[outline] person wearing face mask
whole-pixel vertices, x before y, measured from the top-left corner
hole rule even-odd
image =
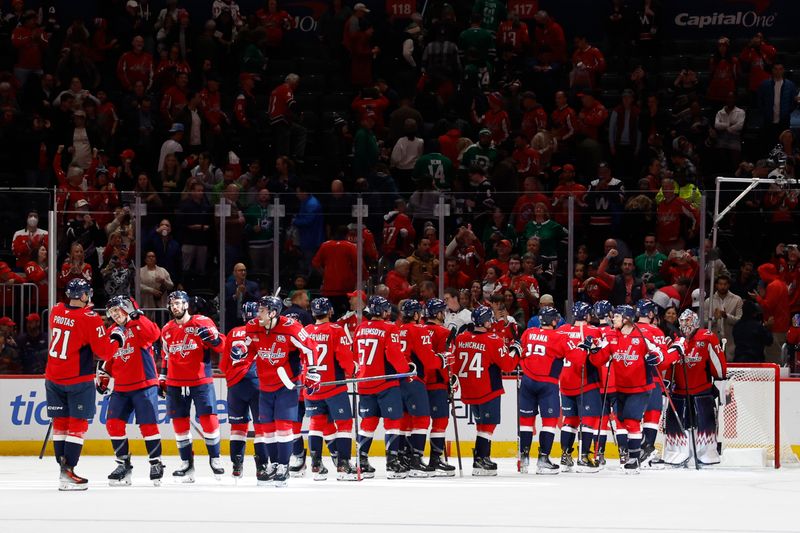
[[[27,222],[26,227],[14,233],[12,241],[12,248],[16,261],[16,267],[23,268],[30,261],[35,261],[40,246],[47,246],[48,242],[48,231],[38,228],[39,217],[38,212],[34,210],[30,210],[27,214]]]

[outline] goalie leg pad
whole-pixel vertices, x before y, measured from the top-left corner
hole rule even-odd
[[[721,461],[718,453],[716,431],[716,406],[713,396],[709,395],[698,395],[693,397],[695,408],[695,417],[697,428],[695,433],[698,461],[703,464],[717,464]]]
[[[692,455],[688,433],[685,431],[681,431],[678,421],[671,408],[666,411],[665,433],[665,444],[663,458],[664,462],[668,464],[677,466],[686,464]],[[680,417],[680,421],[685,429],[687,426],[687,415],[686,411],[687,403],[685,396],[678,396],[676,395],[672,397],[675,408]]]

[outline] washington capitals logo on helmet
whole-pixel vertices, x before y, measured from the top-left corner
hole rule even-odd
[[[404,318],[413,319],[416,314],[421,314],[423,309],[421,304],[417,301],[413,299],[409,299],[404,301],[402,306],[401,313]]]
[[[383,297],[379,296],[373,296],[369,298],[368,304],[369,310],[372,315],[379,317],[385,312],[391,311],[391,306],[390,302]]]
[[[493,314],[491,308],[484,306],[479,306],[473,310],[471,314],[471,319],[475,326],[480,327],[486,327],[487,324],[491,324],[494,320]]]
[[[592,311],[592,307],[585,302],[575,302],[572,309],[572,313],[575,320],[585,321],[588,318]]]
[[[76,278],[69,281],[64,292],[69,299],[80,299],[85,294],[91,298],[93,294],[93,291],[88,281],[82,278]]]
[[[444,301],[438,298],[430,298],[426,303],[426,316],[430,318],[435,318],[438,313],[446,312],[446,305]]]
[[[310,306],[313,317],[323,317],[328,315],[332,311],[333,307],[329,299],[325,297],[322,297],[312,300]]]
[[[244,320],[247,321],[254,319],[258,313],[258,302],[251,301],[249,302],[245,302],[242,306],[242,315]]]

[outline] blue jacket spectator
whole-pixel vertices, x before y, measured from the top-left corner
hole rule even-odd
[[[797,86],[790,80],[784,78],[784,66],[780,63],[776,62],[773,66],[771,79],[765,80],[758,89],[758,105],[763,117],[765,125],[778,124],[788,127],[789,117],[795,106],[795,98],[798,94]],[[778,116],[776,116],[775,101],[775,92],[776,84],[781,84],[779,96],[779,103]]]

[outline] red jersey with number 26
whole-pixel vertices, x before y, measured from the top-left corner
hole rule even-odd
[[[52,310],[49,323],[51,335],[45,374],[47,380],[62,385],[76,384],[93,380],[95,374],[94,355],[106,361],[113,353],[117,343],[111,343],[106,336],[103,320],[91,307],[72,307],[64,303],[58,303]]]
[[[355,369],[352,342],[346,333],[344,328],[337,323],[326,322],[319,324],[312,324],[304,327],[309,336],[317,343],[316,366],[317,371],[321,378],[321,382],[325,382],[344,379],[353,375]],[[322,400],[347,391],[346,385],[321,387],[319,391],[312,394],[306,393],[306,398],[312,400]]]
[[[395,324],[380,320],[368,320],[359,325],[355,333],[353,340],[360,368],[358,377],[368,377],[399,373],[405,373],[409,371],[408,363],[401,348],[399,330]],[[392,387],[398,386],[400,382],[396,379],[389,380],[379,380],[362,383],[358,385],[358,393],[364,395],[373,395]]]
[[[457,336],[454,349],[455,357],[453,369],[457,375],[461,392],[461,401],[466,404],[483,404],[503,394],[502,372],[509,372],[517,366],[517,358],[509,351],[500,337],[493,333],[471,332],[467,331]]]
[[[158,375],[153,352],[153,344],[158,341],[161,333],[158,326],[142,314],[138,319],[129,321],[124,328],[125,339],[123,345],[115,350],[111,359],[105,363],[104,367],[106,372],[114,378],[114,391],[123,392],[140,390],[158,384]],[[107,334],[117,327],[115,323],[106,329]]]
[[[192,315],[184,325],[172,320],[165,325],[162,331],[162,350],[163,364],[166,370],[167,386],[190,387],[212,383],[212,369],[211,352],[223,353],[225,346],[225,338],[218,331],[213,321],[208,317],[201,315]],[[198,335],[198,331],[203,327],[207,328],[215,335],[220,336],[222,341],[216,347],[204,343]]]

